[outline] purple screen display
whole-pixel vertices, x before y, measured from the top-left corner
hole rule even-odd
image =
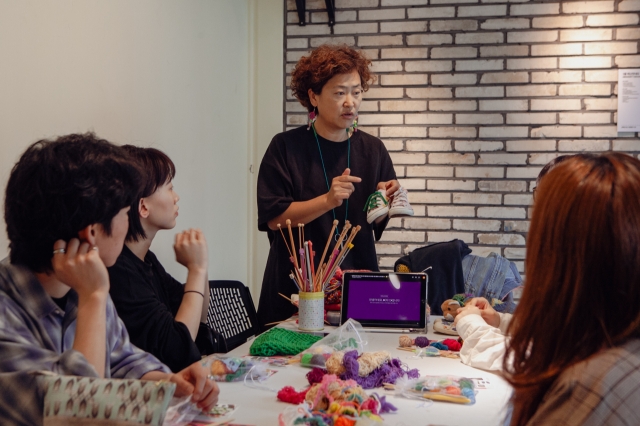
[[[382,281],[351,280],[349,284],[348,311],[349,317],[357,319],[384,320],[411,321],[420,321],[420,313],[421,282],[400,282],[400,288],[396,289],[389,281]]]

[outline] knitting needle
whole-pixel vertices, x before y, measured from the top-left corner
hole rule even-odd
[[[341,233],[339,238],[334,247],[333,253],[329,262],[329,267],[328,265],[327,272],[329,272],[332,268],[334,263],[340,251],[339,248],[346,234],[351,227],[350,222],[346,221],[342,232]],[[323,278],[323,282],[326,281],[327,277],[328,276],[324,276]]]
[[[307,272],[307,283],[308,291],[313,291],[312,273],[311,269],[310,254],[309,241],[305,241],[304,244],[304,251],[306,263],[307,267],[306,266]]]
[[[282,324],[283,323],[292,321],[296,321],[296,319],[294,317],[293,319],[289,319],[280,321],[277,321],[269,323],[264,324],[265,326],[272,325]]]
[[[360,229],[359,225],[352,229],[352,230],[346,242],[342,247],[337,258],[340,262],[344,253],[347,249],[349,245],[350,245],[356,234]]]
[[[300,292],[301,290],[300,286],[296,280],[295,275],[294,277],[293,271],[289,276],[294,283]]]
[[[294,241],[291,226],[291,220],[287,218],[286,222],[285,222],[288,228],[290,239],[292,252],[292,255],[296,272],[298,272],[299,266],[297,262],[297,258],[296,258]]]
[[[357,234],[362,227],[358,224],[352,231],[342,251],[338,257],[338,262],[335,264],[333,269],[330,274],[335,274],[335,270],[339,267],[346,257],[350,251],[354,246],[352,242]]]
[[[279,223],[278,222],[277,226],[281,234],[287,248],[288,252],[291,258],[292,254],[286,239],[282,230],[281,224]]]
[[[349,244],[338,257],[336,261],[333,265],[331,270],[329,273],[329,278],[326,282],[325,284],[329,284],[331,277],[332,277],[336,274],[335,273],[340,266],[346,256],[353,246],[353,244]]]
[[[314,259],[315,253],[313,250],[313,245],[311,240],[308,241],[309,247],[310,262],[311,276],[310,274],[311,279],[311,283],[313,288],[315,292],[320,291],[315,287],[317,286],[316,281],[317,281],[315,277],[315,266]]]
[[[278,294],[293,304],[294,304],[293,300],[290,298],[279,292],[278,293]]]
[[[335,219],[334,218],[333,225],[330,232],[323,252],[321,257],[319,261],[319,266],[322,266],[323,263],[328,249],[337,225],[338,225],[339,221]],[[318,268],[318,273],[316,277],[316,281],[317,280],[323,275],[320,275],[320,269],[322,268]]]

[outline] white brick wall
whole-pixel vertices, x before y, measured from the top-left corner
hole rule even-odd
[[[522,269],[535,178],[543,165],[560,154],[615,150],[640,155],[640,135],[631,133],[617,134],[615,124],[617,104],[617,67],[640,67],[640,0],[336,0],[337,22],[333,30],[327,26],[324,0],[307,0],[308,24],[298,27],[294,0],[286,0],[285,69],[287,82],[297,59],[322,43],[345,43],[360,48],[373,60],[378,79],[366,94],[360,110],[362,129],[384,140],[402,184],[406,186],[417,216],[392,220],[377,247],[381,267],[389,269],[400,255],[428,243],[463,238],[479,255],[495,251],[518,262]],[[284,129],[307,123],[304,109],[299,106],[285,86]]]

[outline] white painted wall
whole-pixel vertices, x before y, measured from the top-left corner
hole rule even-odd
[[[259,128],[252,123],[259,117],[253,104],[259,86],[282,85],[282,2],[271,0],[135,0],[58,0],[54,2],[29,0],[5,0],[0,3],[0,181],[3,193],[10,170],[27,145],[40,138],[93,130],[100,136],[116,143],[156,147],[166,152],[176,164],[177,174],[174,182],[181,199],[177,229],[202,227],[209,242],[210,278],[237,279],[256,287],[250,280],[255,221],[249,208],[253,178],[248,170],[254,155],[252,134]],[[279,35],[280,54],[275,58],[281,73],[254,74],[249,68],[255,60],[254,10],[268,5],[279,8],[279,16],[274,23],[260,18],[261,27],[278,26],[261,34]],[[186,276],[186,269],[175,263],[172,247],[173,231],[158,233],[152,248],[170,273],[182,281]],[[8,243],[3,222],[0,234],[0,257],[6,256]],[[282,100],[273,105],[279,112],[277,126],[282,126]]]

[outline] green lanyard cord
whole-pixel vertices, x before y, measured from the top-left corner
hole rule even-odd
[[[321,149],[317,133],[315,129],[315,125],[313,123],[311,127],[312,127],[317,144],[319,151],[323,170],[328,191],[330,191],[330,187]],[[347,168],[350,168],[350,137],[348,137],[348,147],[347,164]],[[346,202],[345,219],[345,224],[347,219],[348,213],[349,199],[347,198]],[[335,227],[336,238],[339,238],[340,232],[339,234],[338,226]],[[332,209],[333,217],[335,221],[336,219],[335,209]],[[348,129],[346,129],[346,130],[348,134]]]

